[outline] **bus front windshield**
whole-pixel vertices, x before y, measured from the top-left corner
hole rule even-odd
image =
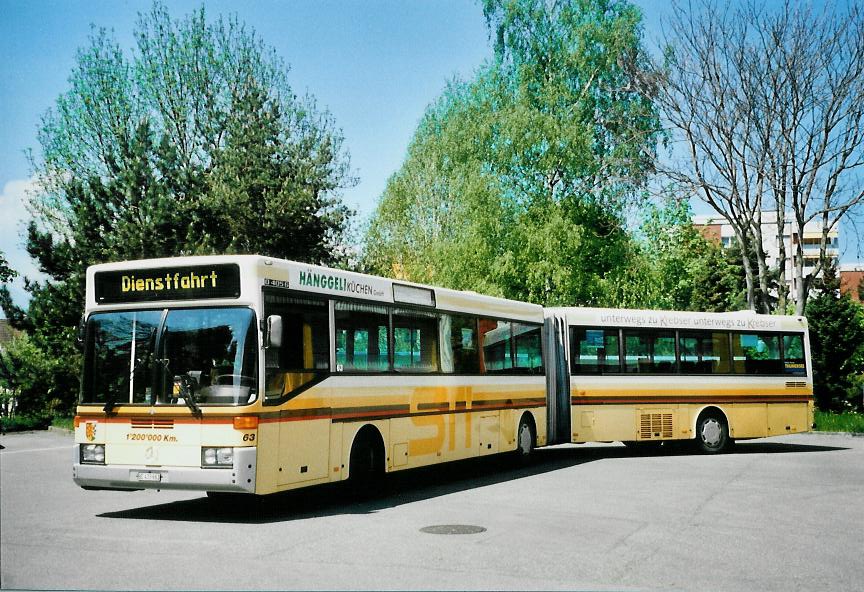
[[[228,308],[165,309],[96,313],[90,316],[87,325],[82,403],[103,404],[109,408],[125,404],[163,404],[186,405],[194,408],[200,405],[245,405],[257,397],[257,333],[254,312],[247,308]]]

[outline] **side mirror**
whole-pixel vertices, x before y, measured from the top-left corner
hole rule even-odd
[[[279,315],[271,315],[267,317],[265,340],[265,347],[279,348],[282,344],[282,317]]]
[[[76,346],[79,351],[83,351],[86,333],[86,315],[82,315],[77,328],[76,337]]]

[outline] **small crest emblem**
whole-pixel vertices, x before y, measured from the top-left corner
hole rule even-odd
[[[91,442],[96,439],[96,422],[85,422],[85,431],[86,439]]]

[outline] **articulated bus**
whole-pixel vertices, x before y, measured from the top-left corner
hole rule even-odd
[[[221,496],[227,493],[266,494],[350,479],[363,488],[384,473],[505,452],[524,459],[538,446],[608,440],[648,446],[671,440],[694,440],[704,452],[720,452],[734,440],[807,431],[813,419],[807,321],[801,317],[566,308],[559,309],[258,256],[213,256],[146,260],[98,265],[88,268],[85,313],[81,328],[84,356],[81,396],[75,421],[74,481],[85,489],[186,489]]]

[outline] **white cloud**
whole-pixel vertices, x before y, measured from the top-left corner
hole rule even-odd
[[[13,232],[18,237],[19,226],[23,228],[30,216],[26,208],[27,199],[36,189],[36,182],[32,179],[20,179],[7,182],[4,186],[0,200],[0,243],[6,252],[8,247],[15,239],[10,236]]]
[[[10,291],[16,304],[23,307],[29,300],[29,296],[23,289],[23,277],[26,276],[31,279],[44,279],[43,275],[38,272],[23,245],[26,226],[31,217],[26,205],[29,196],[36,188],[36,182],[32,179],[11,180],[5,184],[0,195],[0,249],[4,254],[9,264],[20,276],[10,283]]]

